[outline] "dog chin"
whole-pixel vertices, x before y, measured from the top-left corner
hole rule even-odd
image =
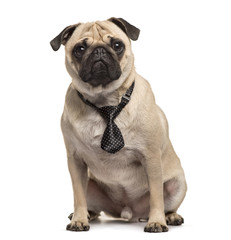
[[[112,80],[108,78],[103,78],[97,79],[99,78],[93,78],[92,80],[88,82],[91,86],[96,87],[100,86],[101,85],[103,86],[101,87],[106,87],[107,85],[113,81],[114,81],[116,80]]]
[[[92,74],[87,78],[85,77],[81,78],[82,81],[87,83],[94,87],[98,87],[100,84],[103,87],[107,86],[110,83],[119,79],[121,75],[122,74],[118,74],[116,78],[114,78],[110,77],[108,73],[104,71],[100,71]]]

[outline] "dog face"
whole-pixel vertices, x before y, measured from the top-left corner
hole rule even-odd
[[[139,33],[139,29],[138,29],[122,19],[112,18],[106,21],[100,21],[82,24],[82,23],[70,26],[64,29],[56,38],[51,41],[51,45],[54,50],[58,50],[62,42],[65,46],[66,60],[66,68],[73,80],[73,84],[79,91],[84,92],[105,90],[118,87],[122,84],[129,75],[134,65],[134,60],[131,48],[130,39],[137,40]]]

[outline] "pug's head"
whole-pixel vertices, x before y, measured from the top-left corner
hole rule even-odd
[[[137,40],[139,35],[140,30],[121,18],[111,18],[106,21],[100,21],[88,23],[80,23],[66,27],[58,36],[53,39],[50,43],[54,51],[56,51],[60,48],[61,44],[65,45],[66,60],[65,61],[67,70],[71,76],[73,83],[77,90],[88,93],[93,92],[105,91],[109,89],[118,88],[128,77],[133,69],[134,59],[131,49],[130,39]]]

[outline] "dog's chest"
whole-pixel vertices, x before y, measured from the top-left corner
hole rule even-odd
[[[83,118],[78,121],[77,126],[77,132],[78,136],[83,142],[90,150],[94,151],[98,149],[100,145],[102,136],[106,127],[106,121],[94,110],[92,110]]]
[[[86,144],[88,148],[96,153],[98,152],[100,153],[102,152],[100,147],[101,143],[102,137],[107,126],[107,122],[98,112],[93,109],[89,109],[85,117],[78,120],[77,124],[77,133],[79,138],[83,140],[84,144]],[[119,128],[121,132],[124,139],[126,145],[128,146],[135,145],[135,141],[132,141],[134,133],[133,128],[131,121],[129,121],[129,118],[127,112],[121,112],[117,118],[115,119],[115,123]]]
[[[138,136],[137,128],[132,120],[127,112],[122,112],[117,118],[115,122],[121,131],[125,144],[124,148],[115,154],[107,153],[101,149],[101,140],[106,127],[106,121],[96,112],[92,110],[82,121],[78,122],[78,137],[82,139],[83,147],[79,150],[91,172],[96,178],[107,185],[119,186],[126,192],[130,193],[127,195],[137,196],[141,194],[147,187],[146,175],[140,161],[142,157],[142,147],[140,144],[140,140]]]

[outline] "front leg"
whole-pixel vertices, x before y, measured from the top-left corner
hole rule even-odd
[[[86,198],[87,184],[88,182],[87,167],[84,162],[79,159],[78,158],[78,157],[73,154],[68,154],[68,166],[71,177],[73,189],[74,197],[74,212],[70,224],[68,224],[66,229],[72,231],[88,231],[90,227],[88,221],[88,215]]]
[[[149,220],[144,230],[146,232],[167,232],[168,230],[166,223],[164,209],[163,183],[162,176],[161,156],[161,152],[160,150],[156,150],[154,151],[148,151],[146,157],[144,161],[144,165],[148,180],[149,184],[150,198],[150,205]]]

